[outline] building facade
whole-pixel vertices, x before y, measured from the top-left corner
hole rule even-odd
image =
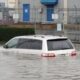
[[[9,11],[9,15],[13,17],[13,19],[18,21],[19,22],[27,22],[34,23],[32,22],[47,23],[65,23],[63,24],[72,23],[80,23],[80,4],[79,6],[80,0],[0,0],[1,1],[5,1],[5,7],[9,8],[10,9]]]
[[[80,4],[79,6],[80,0],[18,0],[19,1],[18,3],[18,7],[19,9],[18,13],[20,17],[20,21],[23,22],[36,22],[51,23],[65,23],[63,24],[72,23],[80,23]]]
[[[17,1],[19,0],[0,0],[0,24],[5,24],[3,23],[8,24],[13,23],[15,20],[13,22],[14,14],[18,13],[17,12],[18,5]]]
[[[19,0],[18,5],[19,6],[18,9],[19,7],[18,11],[19,9],[18,13],[20,17],[20,21],[23,22],[37,22],[48,23],[59,22],[63,22],[63,18],[64,14],[63,16],[64,12],[59,10],[61,8],[62,9],[64,7],[63,0]]]

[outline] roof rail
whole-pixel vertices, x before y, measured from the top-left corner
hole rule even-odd
[[[44,38],[46,36],[42,35],[34,35],[34,37],[39,37]]]

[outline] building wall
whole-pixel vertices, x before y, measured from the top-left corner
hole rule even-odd
[[[54,22],[59,23],[57,22],[62,23],[64,19],[64,12],[63,8],[64,10],[64,5],[63,0],[59,0],[58,5],[57,4],[54,8],[54,13],[57,14],[58,14],[58,19],[54,20]]]
[[[19,0],[19,7],[20,9],[19,9],[20,21],[23,21],[23,4],[30,4],[30,20],[31,22],[34,21],[35,17],[37,13],[36,13],[36,8],[40,8],[41,4],[39,3],[39,0],[36,0],[36,3],[35,2],[34,0]],[[37,4],[36,4],[37,3]]]
[[[78,11],[80,10],[76,11],[77,8],[80,8],[80,4],[79,6],[80,0],[57,0],[59,1],[57,5],[53,7],[55,8],[53,8],[54,10],[54,14],[58,14],[58,19],[56,19],[53,21],[48,23],[54,23],[52,22],[57,23],[67,23],[65,24],[69,23],[73,23],[77,21],[80,21],[80,16],[79,18],[80,14],[80,11]],[[48,24],[47,17],[47,12],[46,11],[47,7],[41,4],[40,1],[41,0],[18,0],[19,2],[18,1],[19,5],[18,4],[19,11],[18,12],[20,17],[20,21],[23,22],[23,4],[30,4],[30,22],[41,22],[46,23],[47,22]],[[66,5],[65,1],[67,1],[67,5],[65,8],[65,3]]]
[[[47,14],[46,10],[47,12],[47,7],[46,6],[41,4],[40,1],[41,0],[19,0],[18,4],[19,2],[19,9],[20,7],[19,12],[20,20],[22,23],[23,19],[23,4],[30,4],[30,22],[41,22],[46,23],[47,21]],[[57,13],[59,17],[57,17],[59,18],[51,22],[62,22],[63,20],[63,11],[58,10],[61,8],[63,8],[63,0],[59,0],[59,1],[58,5],[54,6],[53,10],[54,8],[54,12],[56,15]]]
[[[15,10],[10,10],[9,12],[11,17],[13,14],[19,14],[19,21],[22,22],[23,22],[23,4],[30,4],[30,22],[36,22],[51,23],[80,23],[80,0],[62,0],[58,0],[58,4],[53,7],[54,11],[54,14],[58,14],[58,19],[56,19],[52,21],[47,21],[47,7],[39,2],[41,1],[39,0],[14,0],[15,1],[15,5],[14,3],[15,6],[13,6]],[[9,2],[8,4],[7,0],[0,0],[0,4],[2,2],[6,3],[5,6],[6,7],[8,7],[8,6]],[[13,4],[14,2],[11,3],[10,1],[11,4],[10,5]],[[68,5],[65,6],[64,3]],[[9,6],[9,7],[10,8],[12,7]],[[13,0],[11,0],[9,0],[11,1]],[[67,3],[65,2],[67,1]]]

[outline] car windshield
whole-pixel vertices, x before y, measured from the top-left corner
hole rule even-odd
[[[70,41],[71,40],[65,39],[57,39],[53,40],[47,40],[48,50],[62,50],[69,49],[73,49],[73,47]]]

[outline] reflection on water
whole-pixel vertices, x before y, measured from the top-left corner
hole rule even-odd
[[[58,56],[54,58],[44,58],[34,55],[18,54],[16,52],[16,55],[12,54],[0,53],[0,80],[80,80],[80,56],[74,57],[62,56]]]

